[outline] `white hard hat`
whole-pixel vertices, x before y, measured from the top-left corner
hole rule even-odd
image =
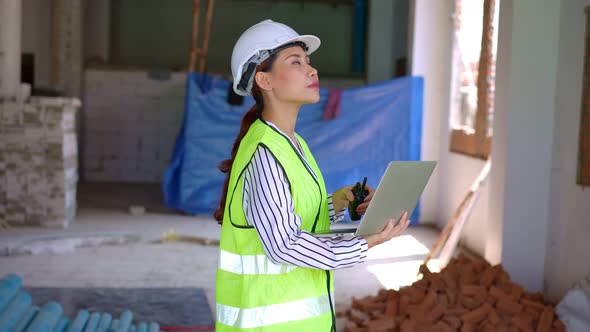
[[[301,42],[305,44],[307,48],[305,53],[310,54],[319,48],[321,42],[318,37],[311,35],[300,35],[287,25],[269,20],[265,20],[247,29],[240,37],[236,43],[233,50],[231,60],[231,67],[233,78],[233,89],[238,95],[246,96],[250,94],[252,86],[254,69],[261,63],[267,59],[273,52],[282,46],[296,42]]]

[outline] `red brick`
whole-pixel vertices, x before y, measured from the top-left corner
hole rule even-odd
[[[472,259],[463,253],[460,253],[457,257],[456,259],[457,263],[462,264],[468,264],[472,263]]]
[[[482,286],[470,285],[464,285],[461,290],[461,294],[463,295],[472,296],[485,296],[486,294],[486,288]]]
[[[516,301],[520,300],[521,296],[525,293],[524,289],[520,286],[516,284],[513,284],[512,286],[512,290],[510,295],[511,299]]]
[[[445,309],[442,305],[438,304],[429,312],[429,316],[430,322],[435,322],[439,320],[445,313]]]
[[[420,306],[416,305],[410,305],[408,308],[407,313],[410,317],[414,319],[418,322],[423,321],[425,317],[427,314],[426,313]]]
[[[370,331],[366,328],[362,327],[358,327],[354,322],[350,321],[347,321],[345,327],[345,332],[368,332]]]
[[[474,270],[472,265],[464,265],[461,267],[460,274],[460,282],[464,285],[474,284],[477,278],[476,273]]]
[[[530,307],[535,309],[540,312],[543,312],[541,311],[545,310],[545,306],[543,303],[531,300],[524,297],[520,300],[520,303],[524,305],[526,307]]]
[[[500,312],[514,315],[515,314],[520,313],[522,310],[522,305],[512,301],[503,300],[499,300],[496,305],[498,312]]]
[[[469,311],[461,306],[456,306],[458,307],[447,308],[447,312],[446,310],[447,315],[451,315],[460,316]]]
[[[437,292],[440,291],[444,290],[446,287],[445,282],[439,274],[433,274],[429,277],[430,283],[430,289]]]
[[[496,327],[495,325],[496,332],[509,332],[508,325],[501,321]]]
[[[534,301],[544,303],[544,297],[542,293],[538,292],[534,293],[528,293],[524,295],[525,298]]]
[[[495,286],[492,286],[489,291],[488,294],[498,300],[506,300],[506,301],[510,300],[510,296],[501,289]]]
[[[513,324],[518,327],[521,331],[526,332],[534,332],[532,325],[532,322],[528,319],[525,318],[521,315],[515,315],[517,316],[513,316],[512,321]]]
[[[487,261],[482,259],[477,259],[479,260],[475,260],[473,264],[476,272],[479,273],[480,273],[483,271],[489,269],[487,268],[491,268],[491,266]]]
[[[401,323],[400,327],[400,331],[403,332],[416,332],[416,322],[410,319],[406,319]]]
[[[479,331],[486,332],[496,332],[496,327],[491,323],[488,321],[483,322],[478,329]]]
[[[449,306],[449,301],[447,295],[444,293],[438,293],[436,302],[437,304],[441,304],[442,306],[447,307]]]
[[[499,324],[501,320],[496,310],[492,309],[491,309],[488,315],[488,320],[489,320],[491,324],[495,326]]]
[[[480,298],[477,298],[465,296],[463,297],[461,297],[461,304],[467,309],[471,310],[481,306],[484,301]]]
[[[457,276],[458,272],[457,272],[456,268],[454,268],[447,271],[441,272],[441,276],[445,284],[448,289],[453,290],[457,288],[458,287],[457,280]]]
[[[537,326],[537,332],[549,332],[553,322],[553,311],[550,307],[546,307],[542,313],[539,319],[539,322]]]
[[[384,312],[385,316],[388,316],[393,317],[399,314],[399,300],[396,296],[395,298],[390,298],[388,302]]]
[[[539,320],[542,310],[541,312],[537,309],[529,306],[525,306],[524,308],[524,312],[532,317],[533,320]]]
[[[398,291],[394,290],[389,290],[388,293],[386,301],[390,301],[394,299],[399,300],[400,294]]]
[[[409,299],[411,304],[417,304],[422,303],[423,300],[426,295],[425,291],[419,289],[411,286],[412,290],[410,293],[410,297]]]
[[[465,323],[467,324],[463,324],[463,326],[461,328],[460,332],[476,332],[477,325],[470,323]]]
[[[438,321],[435,325],[436,328],[443,332],[453,332],[457,330],[450,325],[443,321]]]
[[[400,297],[399,306],[399,314],[405,315],[407,312],[410,300],[408,296],[407,295],[403,295]]]
[[[369,331],[373,332],[385,332],[395,327],[395,321],[393,317],[388,317],[377,320],[372,320],[368,322],[367,326]]]
[[[446,290],[445,288],[445,293],[446,293],[449,305],[452,306],[456,304],[457,304],[457,299],[458,301],[457,295],[452,289],[448,288]]]
[[[486,303],[474,310],[468,312],[462,315],[461,316],[461,320],[465,323],[477,323],[485,319],[487,316],[490,310],[492,309],[490,305]]]
[[[422,309],[424,310],[428,310],[433,307],[436,302],[436,293],[432,290],[428,292],[421,304]]]
[[[424,278],[417,281],[411,286],[414,290],[418,290],[425,294],[427,290],[428,290],[430,286],[430,282],[429,279]]]
[[[387,301],[387,300],[389,296],[389,291],[385,289],[381,289],[378,293],[375,299],[376,302],[383,302]]]
[[[455,330],[457,330],[461,327],[462,323],[460,319],[456,316],[452,315],[447,315],[443,317],[442,320],[443,321],[450,326]]]

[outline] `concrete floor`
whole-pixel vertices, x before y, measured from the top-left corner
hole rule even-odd
[[[176,213],[163,206],[159,187],[150,185],[87,184],[79,186],[79,208],[76,220],[66,229],[49,229],[30,227],[14,227],[0,232],[0,247],[25,245],[52,237],[76,237],[92,235],[107,235],[111,236],[134,235],[135,240],[117,245],[105,245],[63,250],[59,253],[44,252],[34,255],[24,255],[0,257],[0,276],[9,273],[18,273],[26,286],[49,287],[201,287],[205,289],[212,311],[214,310],[214,284],[218,250],[216,246],[206,246],[187,243],[152,243],[161,238],[162,234],[172,228],[179,234],[219,239],[220,226],[209,216],[188,216]],[[374,294],[383,287],[396,288],[414,283],[419,265],[436,240],[439,232],[428,226],[418,226],[408,229],[405,234],[371,250],[365,263],[355,267],[335,272],[337,310],[349,306],[352,297],[362,297]],[[147,213],[140,216],[131,215],[126,209],[133,204],[139,204],[147,207]],[[438,260],[433,260],[429,266],[438,272]]]

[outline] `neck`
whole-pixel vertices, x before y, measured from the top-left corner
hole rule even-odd
[[[266,121],[271,122],[279,128],[283,132],[289,136],[295,142],[295,127],[300,105],[290,104],[275,105],[271,104],[270,105],[266,105],[262,113],[262,118]]]

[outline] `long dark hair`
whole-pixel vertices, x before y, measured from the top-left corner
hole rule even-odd
[[[227,174],[220,199],[220,204],[218,208],[214,213],[214,217],[221,225],[223,220],[230,175],[231,168],[241,142],[251,126],[256,120],[260,118],[264,107],[264,103],[261,91],[256,82],[254,78],[251,93],[256,103],[252,107],[248,112],[246,112],[241,121],[240,131],[235,140],[231,152],[231,158],[223,161],[219,164],[218,169],[222,172]],[[269,72],[276,57],[276,53],[270,57],[258,66],[254,75],[258,72]]]

